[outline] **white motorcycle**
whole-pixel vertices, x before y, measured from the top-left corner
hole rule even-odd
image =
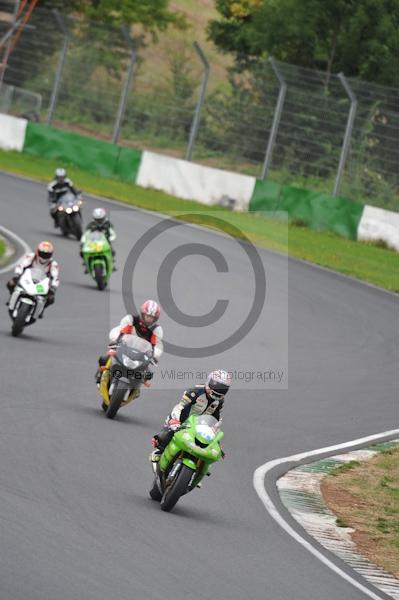
[[[37,267],[33,267],[25,270],[21,276],[10,298],[8,306],[9,313],[12,321],[12,336],[18,336],[26,326],[34,323],[43,313],[46,303],[50,287],[50,279],[42,269]]]

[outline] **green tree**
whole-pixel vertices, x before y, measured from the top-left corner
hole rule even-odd
[[[69,70],[74,69],[68,88],[70,94],[83,94],[84,90],[98,74],[100,68],[106,69],[106,77],[114,78],[108,82],[111,88],[120,87],[120,77],[127,61],[127,45],[119,27],[124,22],[130,29],[134,25],[139,25],[138,30],[134,29],[136,48],[144,44],[147,33],[156,38],[157,31],[165,30],[169,26],[184,28],[186,24],[182,14],[169,10],[169,0],[68,0],[39,0],[37,8],[33,11],[28,27],[23,32],[10,58],[5,81],[18,87],[23,87],[40,92],[44,97],[44,103],[48,103],[59,52],[63,42],[63,36],[50,9],[57,8],[64,17],[71,17],[68,24],[71,37],[64,77],[67,81]]]
[[[399,0],[240,0],[217,0],[216,6],[222,18],[210,22],[208,30],[209,36],[222,51],[235,54],[237,68],[244,69],[271,55],[278,59],[307,67],[320,69],[326,72],[327,82],[331,72],[343,71],[347,76],[353,76],[387,85],[399,85],[399,73],[396,62],[399,51]]]
[[[128,25],[136,24],[140,24],[148,31],[152,33],[164,30],[170,25],[181,27],[185,27],[185,21],[182,14],[175,11],[169,10],[169,0],[84,0],[80,2],[80,11],[87,16],[92,19],[114,24],[120,24],[124,23]]]

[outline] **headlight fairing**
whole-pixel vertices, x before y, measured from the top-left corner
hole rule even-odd
[[[122,361],[123,361],[124,366],[130,369],[135,369],[142,365],[142,361],[134,360],[130,359],[127,355],[123,355]]]
[[[202,424],[196,426],[196,437],[199,437],[200,441],[208,444],[212,442],[214,439],[216,435],[215,431],[210,427],[206,425]]]

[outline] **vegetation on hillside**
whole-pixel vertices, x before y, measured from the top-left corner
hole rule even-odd
[[[238,68],[249,68],[271,54],[277,59],[307,67],[319,69],[325,72],[327,82],[331,73],[343,71],[347,75],[386,85],[399,86],[399,72],[395,65],[399,49],[399,0],[313,0],[215,0],[220,17],[209,24],[209,35],[221,50],[234,54]]]
[[[277,59],[294,62],[301,67],[284,66],[288,89],[268,177],[276,181],[331,193],[334,186],[350,104],[342,85],[332,74],[340,70],[346,74],[381,83],[399,84],[399,71],[395,68],[399,39],[399,0],[267,0],[163,0],[159,2],[130,0],[42,0],[32,19],[33,27],[24,32],[10,62],[5,82],[37,92],[44,102],[40,118],[46,119],[62,45],[62,37],[48,8],[55,5],[75,18],[69,23],[71,36],[53,123],[111,140],[131,54],[119,27],[122,21],[128,25],[138,53],[120,136],[120,143],[185,158],[203,77],[203,66],[193,47],[193,40],[199,41],[210,64],[209,80],[192,160],[214,166],[257,176],[261,176],[279,89],[278,81],[267,59],[272,55]],[[398,210],[399,114],[397,110],[399,94],[396,90],[352,82],[359,101],[342,192],[345,197]],[[14,114],[25,114],[17,108]]]

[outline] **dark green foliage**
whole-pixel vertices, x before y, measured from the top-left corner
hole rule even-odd
[[[85,14],[89,18],[118,25],[124,23],[128,25],[141,23],[146,30],[153,33],[164,30],[170,25],[181,27],[185,27],[185,21],[182,15],[178,12],[169,10],[169,0],[83,0],[79,3],[81,12]]]
[[[209,36],[222,51],[235,54],[237,67],[246,68],[266,56],[272,55],[277,59],[325,71],[327,81],[330,73],[342,71],[347,75],[387,85],[399,85],[399,73],[395,62],[399,51],[399,0],[278,0],[217,0],[216,6],[221,15],[220,19],[212,21],[209,26]]]

